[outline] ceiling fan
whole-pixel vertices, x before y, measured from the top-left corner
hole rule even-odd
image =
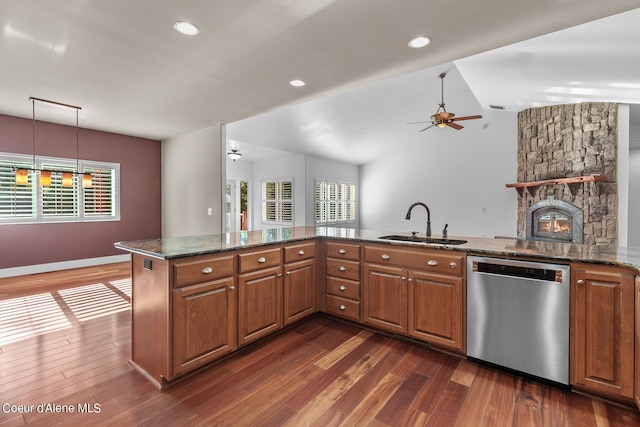
[[[454,113],[446,112],[443,93],[443,81],[447,73],[442,73],[438,76],[441,80],[441,102],[438,109],[435,114],[430,117],[431,121],[431,125],[419,131],[421,132],[435,126],[443,128],[448,126],[457,130],[461,129],[464,127],[454,122],[464,120],[481,119],[481,115],[458,117],[456,118]],[[429,121],[423,121],[419,122],[411,122],[407,124],[426,123]]]

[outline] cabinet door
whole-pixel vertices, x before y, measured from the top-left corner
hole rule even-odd
[[[617,268],[602,266],[581,266],[572,271],[571,308],[572,315],[571,336],[571,383],[589,390],[605,393],[614,396],[633,398],[634,361],[634,339],[633,335],[634,313],[634,277]]]
[[[461,277],[435,275],[423,272],[410,272],[408,278],[408,292],[409,296],[408,305],[408,321],[409,335],[418,339],[459,352],[464,352],[464,319],[463,308],[464,304],[463,281]]]
[[[283,295],[283,288],[282,267],[275,267],[267,269],[240,275],[238,279],[238,296],[239,300],[238,311],[239,344],[243,345],[261,338],[281,328],[283,324],[283,311],[282,307]]]
[[[313,260],[308,260],[291,264],[285,265],[284,288],[284,323],[287,325],[314,313],[315,311],[315,269]]]
[[[640,277],[636,277],[635,280],[635,350],[635,399],[637,407],[640,409]]]
[[[190,371],[226,354],[235,349],[236,345],[236,295],[233,277],[173,290],[173,367],[172,378]]]
[[[392,332],[406,334],[407,330],[407,293],[406,270],[394,267],[365,264],[365,279],[363,287],[363,298],[364,320],[367,324]]]

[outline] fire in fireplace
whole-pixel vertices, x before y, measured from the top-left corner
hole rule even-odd
[[[554,199],[547,199],[536,203],[529,208],[527,214],[527,240],[558,241],[581,243],[583,242],[583,213],[581,209],[567,202]]]

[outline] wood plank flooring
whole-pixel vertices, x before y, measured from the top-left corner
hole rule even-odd
[[[128,364],[130,356],[130,313],[128,307],[130,281],[116,268],[110,277],[80,279],[55,281],[49,276],[50,288],[40,286],[36,292],[25,293],[22,285],[18,296],[10,291],[11,283],[4,282],[5,297],[0,300],[0,425],[146,426],[422,426],[640,426],[640,412],[521,378],[470,362],[321,316],[306,320],[281,333],[241,350],[235,355],[161,392]],[[17,278],[17,282],[23,283],[30,278]]]

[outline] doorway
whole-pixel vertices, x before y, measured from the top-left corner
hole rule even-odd
[[[249,204],[249,182],[245,180],[239,180],[239,186],[236,180],[227,180],[226,186],[225,209],[226,218],[225,223],[225,232],[234,232],[250,229]]]

